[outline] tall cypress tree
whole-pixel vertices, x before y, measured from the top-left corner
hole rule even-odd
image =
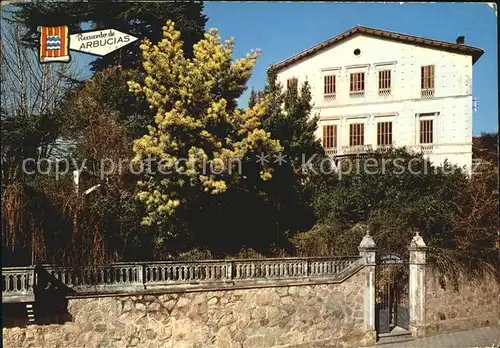
[[[313,221],[311,213],[308,208],[309,204],[308,194],[304,184],[308,177],[307,173],[304,169],[304,162],[315,155],[316,162],[324,157],[324,152],[319,140],[315,136],[319,116],[312,115],[311,93],[309,84],[305,82],[300,86],[292,86],[285,91],[279,82],[275,69],[271,66],[268,72],[267,83],[263,91],[255,92],[252,97],[256,100],[263,98],[268,98],[268,114],[263,128],[270,133],[273,139],[277,139],[283,147],[282,158],[276,160],[275,171],[271,180],[266,184],[264,189],[274,213],[274,218],[276,222],[276,236],[278,245],[284,240],[283,235],[287,232],[292,233],[309,228]]]

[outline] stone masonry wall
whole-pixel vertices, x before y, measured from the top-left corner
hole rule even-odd
[[[318,347],[326,343],[335,346],[360,346],[366,343],[363,320],[363,306],[367,269],[363,268],[344,282],[337,284],[324,284],[232,290],[175,293],[169,294],[69,299],[68,309],[73,319],[62,325],[34,325],[23,328],[3,328],[4,347],[173,347],[225,348]]]
[[[470,329],[485,326],[494,325],[498,325],[499,321],[499,297],[500,289],[499,282],[491,275],[486,274],[482,277],[474,279],[468,279],[462,276],[455,280],[441,276],[435,271],[428,270],[426,278],[426,331],[429,336],[438,332]]]

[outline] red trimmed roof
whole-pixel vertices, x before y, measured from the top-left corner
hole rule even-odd
[[[404,34],[377,29],[361,26],[356,26],[356,27],[316,45],[278,63],[273,65],[278,71],[289,65],[312,55],[319,51],[338,43],[357,34],[363,34],[363,35],[416,45],[450,52],[472,56],[473,64],[479,59],[484,52],[482,49],[462,44],[453,43]]]

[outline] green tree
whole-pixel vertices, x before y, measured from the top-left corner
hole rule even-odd
[[[298,249],[299,253],[306,254],[324,253],[329,254],[356,253],[359,240],[369,227],[379,250],[407,255],[407,245],[414,231],[419,231],[428,245],[429,262],[443,269],[453,270],[466,269],[470,271],[475,267],[494,264],[495,231],[493,227],[499,220],[495,212],[498,208],[498,191],[497,187],[498,170],[494,171],[491,165],[485,166],[482,171],[471,178],[460,168],[446,162],[441,166],[434,166],[425,159],[422,154],[413,154],[402,148],[383,152],[376,151],[363,156],[342,159],[339,170],[331,175],[317,176],[311,184],[314,190],[313,207],[318,220],[314,228],[297,236],[293,241]]]
[[[0,94],[2,109],[1,117],[2,125],[1,133],[2,147],[1,151],[2,173],[2,186],[10,183],[24,181],[26,177],[22,167],[25,159],[38,159],[48,156],[51,148],[59,134],[60,120],[56,117],[56,112],[60,105],[61,99],[72,86],[64,76],[77,76],[73,64],[54,64],[41,67],[38,61],[36,52],[21,45],[20,40],[23,28],[19,25],[7,23],[1,27],[1,47]],[[31,171],[34,167],[28,166],[26,171]]]
[[[91,1],[83,3],[67,2],[50,2],[37,0],[36,1],[13,4],[11,14],[14,21],[28,29],[23,35],[22,42],[32,48],[38,48],[38,35],[37,26],[51,26],[68,25],[70,33],[81,32],[83,25],[89,25],[94,30],[113,28],[138,37],[138,41],[103,57],[97,59],[90,64],[93,71],[99,71],[109,67],[120,65],[125,69],[139,67],[141,58],[139,46],[141,40],[146,38],[155,43],[162,39],[162,28],[167,18],[175,21],[184,41],[183,50],[187,57],[192,56],[192,46],[203,37],[205,25],[207,18],[202,14],[203,8],[203,3],[198,1],[184,2],[121,2]]]
[[[144,209],[135,199],[136,178],[127,173],[109,173],[104,180],[100,180],[100,160],[113,158],[115,164],[128,157],[131,152],[131,140],[144,134],[154,115],[144,98],[131,94],[128,90],[127,81],[131,79],[141,81],[144,77],[140,60],[139,42],[93,62],[94,77],[84,83],[72,84],[80,79],[71,71],[73,63],[44,65],[41,70],[37,58],[39,25],[68,25],[72,33],[80,31],[83,24],[95,29],[112,27],[142,38],[146,36],[157,42],[161,37],[165,18],[176,18],[182,31],[186,55],[192,55],[192,47],[203,35],[206,18],[201,12],[203,7],[201,3],[141,3],[113,3],[93,2],[84,4],[39,2],[9,4],[2,32],[2,184],[12,184],[12,188],[3,191],[2,224],[10,246],[14,240],[18,242],[13,255],[7,255],[9,263],[27,259],[20,254],[20,250],[32,250],[29,246],[33,240],[38,240],[36,260],[55,262],[97,262],[112,258],[150,259],[153,255],[152,236],[145,226],[138,226]],[[85,158],[88,169],[80,181],[80,192],[99,183],[99,188],[83,199],[74,194],[71,173],[56,181],[53,174],[22,176],[21,165],[24,158],[47,158],[62,138],[77,147],[74,152],[63,151],[62,155],[78,160],[80,165]],[[23,235],[23,231],[33,231],[34,238]]]
[[[498,143],[499,139],[498,137],[498,133],[481,133],[480,137],[473,137],[473,157],[484,160],[494,164],[494,163],[498,163]]]
[[[146,224],[160,224],[182,206],[201,193],[217,195],[226,192],[229,187],[238,185],[242,181],[260,177],[263,181],[271,178],[272,168],[263,167],[258,171],[248,170],[255,167],[255,155],[262,152],[272,154],[281,150],[278,142],[272,139],[269,133],[262,129],[261,120],[266,112],[266,105],[263,101],[252,108],[236,109],[236,100],[243,92],[259,53],[254,52],[234,62],[232,56],[234,45],[232,39],[221,43],[217,31],[213,29],[193,48],[193,59],[185,59],[180,32],[175,30],[170,20],[163,29],[163,38],[156,46],[147,40],[142,44],[143,66],[147,74],[143,85],[137,82],[128,82],[132,92],[145,95],[147,101],[156,112],[155,124],[149,127],[149,133],[134,142],[135,159],[139,162],[150,158],[156,161],[155,174],[146,174],[145,180],[138,182],[141,189],[138,196],[145,204],[148,214],[142,221]],[[206,171],[207,162],[213,167]]]
[[[285,91],[277,79],[276,70],[272,66],[269,70],[267,83],[263,91],[251,93],[249,105],[259,100],[266,100],[269,106],[263,128],[270,133],[273,139],[278,139],[283,149],[281,159],[275,168],[275,172],[272,179],[263,184],[263,190],[273,212],[277,242],[282,245],[284,234],[293,234],[300,230],[309,228],[312,221],[312,216],[308,207],[309,195],[305,182],[312,176],[307,171],[305,164],[312,158],[315,165],[324,157],[324,151],[315,133],[318,126],[318,115],[312,115],[311,93],[309,83],[305,82],[300,86],[292,86]]]

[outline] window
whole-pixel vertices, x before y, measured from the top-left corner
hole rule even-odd
[[[322,136],[323,142],[323,147],[326,148],[336,148],[337,146],[337,125],[327,125],[323,126],[323,138]]]
[[[428,144],[433,142],[433,120],[420,120],[420,143],[423,144]]]
[[[392,122],[378,122],[377,125],[377,145],[392,145]]]
[[[365,85],[364,72],[359,72],[361,73],[351,73],[350,76],[350,95],[353,96],[364,96]]]
[[[298,79],[296,78],[291,78],[287,80],[287,89],[289,89],[292,85],[296,87],[297,87],[298,83]]]
[[[360,123],[361,124],[350,124],[350,133],[349,142],[350,146],[353,146],[364,145],[364,124]]]
[[[390,94],[391,86],[391,70],[381,70],[383,71],[379,71],[379,95],[386,95]]]
[[[336,76],[334,75],[326,75],[328,76],[324,76],[324,96],[333,95],[336,93]]]
[[[421,69],[421,96],[424,97],[433,97],[434,93],[434,67],[433,65],[429,65],[427,66],[422,66]]]

